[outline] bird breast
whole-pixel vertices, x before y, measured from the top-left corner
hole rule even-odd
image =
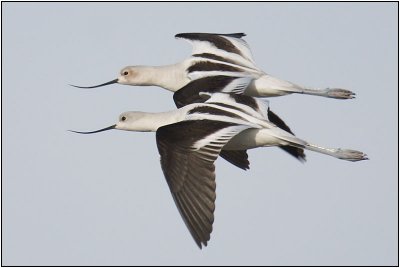
[[[247,129],[235,136],[224,146],[223,150],[245,150],[260,147],[273,146],[280,145],[284,145],[282,140],[276,137],[271,129]]]

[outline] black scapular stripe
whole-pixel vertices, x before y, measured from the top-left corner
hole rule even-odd
[[[189,73],[197,71],[217,71],[236,72],[243,72],[243,70],[239,68],[232,66],[220,63],[216,63],[207,61],[199,61],[190,66],[187,70],[188,72]]]
[[[188,114],[200,113],[207,114],[215,115],[226,116],[231,118],[235,118],[243,120],[245,120],[240,116],[234,113],[223,110],[217,108],[206,106],[198,106],[189,111]]]
[[[201,54],[194,54],[191,56],[196,57],[197,57],[209,59],[214,60],[225,62],[233,64],[238,64],[234,61],[214,54],[208,53],[203,53]]]

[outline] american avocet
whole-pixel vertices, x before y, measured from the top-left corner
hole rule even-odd
[[[307,94],[342,99],[354,98],[354,93],[350,91],[341,89],[313,89],[303,87],[267,74],[255,66],[249,46],[242,38],[245,33],[221,34],[199,33],[182,33],[174,36],[189,41],[193,47],[192,55],[188,58],[179,63],[171,65],[154,67],[148,66],[129,66],[122,69],[118,78],[99,85],[88,87],[74,86],[80,88],[94,88],[116,83],[136,86],[140,85],[145,86],[155,85],[166,89],[175,92],[173,98],[178,108],[191,103],[204,101],[199,96],[199,92],[208,92],[243,93],[250,96],[261,97],[281,96],[293,93]],[[232,151],[223,150],[220,155],[226,160],[240,168],[249,169],[247,152],[242,150]],[[285,122],[274,113],[269,111],[269,120],[280,127],[293,134]],[[305,161],[305,156],[293,147],[281,146],[279,147],[301,161]]]
[[[251,53],[249,46],[242,38],[246,34],[242,33],[222,34],[200,33],[181,33],[174,36],[189,41],[193,47],[192,56],[179,63],[171,65],[154,67],[148,66],[129,66],[122,69],[118,78],[108,82],[99,85],[87,87],[75,86],[81,88],[94,88],[116,83],[137,86],[148,86],[152,85],[159,86],[171,91],[176,92],[174,98],[179,108],[183,104],[188,104],[187,96],[197,96],[198,90],[212,92],[222,91],[222,89],[234,91],[235,86],[241,87],[241,84],[230,87],[226,87],[236,77],[246,77],[249,81],[243,91],[247,95],[257,97],[266,97],[281,96],[294,93],[313,95],[341,99],[349,99],[354,98],[354,93],[348,90],[337,88],[318,89],[305,87],[274,77],[266,73],[256,66]],[[214,79],[214,77],[219,77],[218,82]]]
[[[179,109],[167,112],[158,113],[126,112],[121,114],[117,123],[111,126],[96,131],[86,132],[72,131],[77,133],[88,134],[113,129],[133,131],[155,131],[158,150],[161,156],[161,166],[174,200],[184,221],[196,243],[200,248],[210,240],[214,218],[215,201],[216,197],[215,170],[214,162],[222,150],[245,150],[258,147],[287,145],[302,149],[306,149],[350,161],[358,161],[368,159],[364,153],[358,151],[346,149],[331,149],[312,144],[295,136],[271,123],[267,118],[268,108],[265,102],[251,97],[241,95],[217,93],[211,95],[207,92],[206,97],[211,97],[204,103],[190,104]]]

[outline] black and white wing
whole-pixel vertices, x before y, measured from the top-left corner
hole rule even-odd
[[[245,90],[249,87],[252,81],[264,73],[256,67],[248,45],[242,38],[245,34],[241,33],[225,34],[197,33],[182,33],[175,36],[191,42],[193,48],[192,57],[187,61],[186,72],[190,82],[180,89],[173,95],[178,108],[190,103],[201,101],[198,92],[208,92],[212,93],[219,92],[238,94],[243,94]]]
[[[184,39],[191,43],[193,47],[192,54],[193,57],[201,57],[233,64],[253,69],[258,69],[255,65],[249,45],[241,38],[246,35],[243,33],[221,34],[209,33],[182,33],[175,35],[175,37]]]
[[[204,97],[200,96],[201,91],[202,92],[212,93],[221,92],[237,94],[242,94],[252,80],[250,77],[235,77],[219,75],[219,76],[204,77],[193,81],[188,84],[174,93],[173,98],[178,109],[192,103],[201,103],[205,101]],[[220,156],[232,164],[244,170],[249,169],[248,153],[244,150],[230,151],[226,151],[222,150]]]
[[[260,119],[269,121],[280,128],[294,135],[295,135],[291,130],[287,124],[276,114],[269,109],[268,101],[240,94],[226,94],[203,92],[199,92],[200,96],[204,99],[208,95],[209,98],[204,102],[211,104],[215,104],[227,107],[231,106],[231,108],[239,110],[249,115]],[[306,161],[304,150],[300,148],[286,145],[284,146],[278,146],[283,150],[302,162]]]
[[[173,98],[178,109],[186,105],[193,103],[201,103],[205,101],[204,97],[200,97],[200,93],[211,93],[209,94],[218,93],[243,94],[246,89],[253,80],[253,77],[239,77],[222,75],[213,76],[205,77],[192,81],[174,93]]]
[[[209,120],[190,120],[180,122],[162,127],[157,130],[156,135],[158,149],[161,156],[161,166],[174,200],[184,221],[196,243],[200,248],[207,245],[207,241],[209,241],[214,219],[215,201],[216,197],[215,168],[214,162],[220,153],[221,149],[233,136],[250,127],[251,126],[240,125],[228,122]]]

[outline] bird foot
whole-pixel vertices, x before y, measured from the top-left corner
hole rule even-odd
[[[353,92],[348,90],[337,88],[331,88],[333,89],[327,88],[326,91],[327,97],[331,98],[342,99],[351,99],[355,98],[355,95],[357,95]]]
[[[342,149],[338,148],[335,153],[339,159],[341,159],[349,161],[354,161],[352,162],[364,160],[369,160],[368,156],[364,153],[359,151],[348,149]]]

